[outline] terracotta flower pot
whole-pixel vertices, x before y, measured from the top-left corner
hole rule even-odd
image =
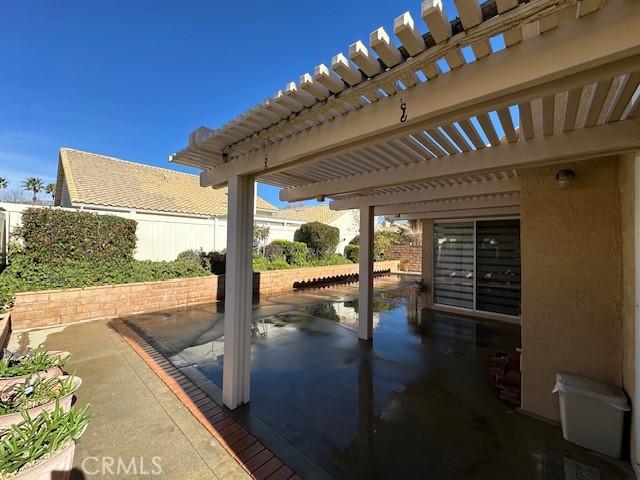
[[[75,387],[72,392],[58,399],[60,407],[66,412],[70,411],[73,395],[81,385],[82,381],[80,377],[75,377],[74,380]],[[21,412],[17,412],[0,416],[0,429],[8,428],[12,425],[20,423],[23,419]],[[34,418],[44,411],[52,412],[56,406],[56,399],[48,403],[30,408],[27,411],[30,418]],[[68,376],[62,376],[61,379],[68,378]]]
[[[76,444],[72,441],[53,455],[45,459],[38,462],[30,468],[12,477],[11,480],[41,480],[45,479],[68,480],[72,469]]]
[[[28,375],[0,378],[0,398],[4,397],[14,386],[22,383],[35,376],[44,380],[62,375],[63,371],[61,367],[57,366],[44,371]],[[61,351],[52,351],[48,354],[61,357],[66,357],[70,355],[69,352]]]

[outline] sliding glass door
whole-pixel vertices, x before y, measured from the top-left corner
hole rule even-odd
[[[520,219],[507,220],[484,220],[460,222],[443,222],[434,224],[434,256],[433,303],[515,316],[520,315],[521,270],[520,249]]]

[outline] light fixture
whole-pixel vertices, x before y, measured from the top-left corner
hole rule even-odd
[[[558,185],[561,189],[569,188],[575,180],[576,175],[574,171],[570,169],[562,169],[557,173],[556,177],[556,181]]]
[[[324,202],[326,197],[324,196],[326,195],[318,195],[316,198],[317,201],[320,202]]]

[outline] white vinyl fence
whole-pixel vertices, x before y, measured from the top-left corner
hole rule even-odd
[[[137,245],[135,257],[140,260],[173,260],[180,252],[190,249],[201,249],[205,251],[219,251],[226,248],[226,239],[227,226],[225,217],[201,217],[182,215],[159,214],[148,212],[83,208],[84,211],[100,214],[109,214],[137,220]],[[4,235],[0,233],[1,244],[0,259],[6,254],[8,240],[15,227],[20,225],[23,211],[34,206],[26,204],[0,203],[5,212],[0,212],[4,231]],[[277,239],[293,240],[294,233],[302,223],[280,219],[256,216],[256,223],[270,227],[269,241]],[[63,210],[77,211],[81,208],[63,208]]]

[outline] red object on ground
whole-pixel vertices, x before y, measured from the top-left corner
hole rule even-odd
[[[489,361],[489,382],[492,387],[496,388],[496,393],[499,399],[507,402],[515,406],[520,406],[521,400],[521,381],[520,362],[521,350],[517,349],[507,354],[498,353],[491,357]]]

